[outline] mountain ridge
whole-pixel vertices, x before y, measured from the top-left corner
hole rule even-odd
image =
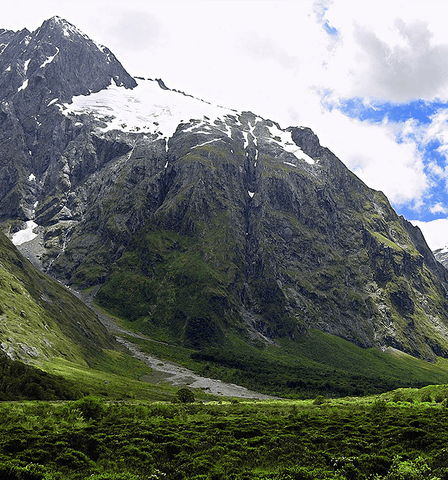
[[[296,343],[314,329],[345,339],[360,347],[386,349],[391,347],[435,363],[438,357],[448,357],[448,275],[428,247],[420,230],[395,213],[385,195],[366,186],[306,127],[285,127],[255,114],[218,107],[167,87],[163,82],[131,77],[108,49],[99,46],[66,21],[53,17],[35,32],[1,33],[11,39],[0,55],[0,220],[3,230],[37,266],[64,283],[80,288],[99,287],[97,302],[138,326],[144,332],[199,351],[215,346],[228,350],[241,341],[261,349],[288,340]]]

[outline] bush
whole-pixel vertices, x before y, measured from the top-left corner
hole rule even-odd
[[[176,394],[177,400],[182,403],[191,403],[195,401],[195,399],[194,395],[192,391],[186,388],[181,388],[183,389],[178,390]]]
[[[379,398],[378,398],[372,403],[371,407],[371,411],[374,416],[382,416],[386,413],[387,409],[387,403],[383,400]]]
[[[44,466],[37,464],[32,463],[25,466],[16,465],[10,462],[5,463],[0,465],[0,478],[3,480],[42,480],[45,478],[47,471]]]
[[[425,402],[430,403],[432,402],[432,398],[430,393],[428,392],[424,392],[421,398],[421,402]]]
[[[431,475],[431,470],[423,458],[420,456],[413,460],[402,460],[402,457],[396,456],[390,470],[386,478],[388,480],[420,480],[425,479],[436,480],[440,480],[440,478]]]
[[[313,405],[321,405],[325,403],[326,402],[325,397],[321,395],[317,395],[313,401]]]
[[[94,396],[87,396],[73,403],[73,407],[79,409],[85,419],[98,420],[104,415],[106,408],[104,401],[98,397]]]

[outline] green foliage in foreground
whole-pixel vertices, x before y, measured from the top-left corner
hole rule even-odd
[[[391,402],[385,397],[373,400],[279,401],[264,402],[196,403],[107,403],[96,397],[86,397],[73,402],[52,404],[43,402],[0,404],[0,479],[67,480],[88,478],[93,480],[176,479],[351,480],[381,480],[448,479],[448,411],[446,398],[439,403],[419,402],[423,395],[435,396],[436,389],[423,392],[407,391],[408,401]],[[437,389],[445,394],[448,389]]]

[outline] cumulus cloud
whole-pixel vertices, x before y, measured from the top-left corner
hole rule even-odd
[[[354,30],[354,40],[360,48],[360,68],[354,75],[354,90],[359,95],[401,102],[417,98],[433,98],[444,93],[448,83],[448,64],[446,60],[448,53],[448,44],[442,44],[435,45],[431,42],[433,35],[425,22],[418,21],[408,24],[398,18],[394,25],[397,36],[395,45],[379,38],[371,29],[355,24]]]
[[[424,162],[415,142],[411,141],[404,141],[397,143],[395,137],[394,125],[390,125],[386,122],[376,125],[349,118],[336,110],[326,115],[328,123],[334,128],[324,128],[325,134],[320,136],[325,145],[331,146],[331,150],[362,180],[370,187],[384,192],[395,206],[408,205],[412,208],[416,208],[421,205],[430,185],[430,180],[425,171]],[[325,126],[325,122],[320,124]]]
[[[448,212],[448,208],[445,206],[440,202],[437,203],[431,207],[430,208],[431,213],[435,214],[438,213],[447,214]]]

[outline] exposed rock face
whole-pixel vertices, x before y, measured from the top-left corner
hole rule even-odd
[[[434,255],[437,261],[442,264],[445,268],[448,268],[448,250],[445,246],[444,248],[438,249],[434,251]]]
[[[312,327],[340,336],[366,348],[392,346],[425,359],[448,354],[448,304],[446,296],[447,272],[435,259],[419,230],[395,213],[383,194],[369,189],[329,151],[309,128],[285,128],[251,113],[218,109],[169,89],[161,81],[139,80],[138,86],[107,49],[99,48],[64,20],[51,19],[36,32],[2,33],[10,40],[0,57],[1,86],[0,123],[0,216],[11,237],[33,219],[35,238],[19,247],[28,248],[42,268],[63,281],[83,287],[104,283],[98,295],[99,301],[131,319],[145,318],[151,328],[166,331],[179,342],[194,347],[226,342],[229,331],[251,342],[273,342],[280,337],[296,338]],[[28,46],[36,45],[36,55],[28,56]]]
[[[87,94],[101,90],[113,82],[126,88],[133,88],[136,84],[109,50],[96,44],[68,22],[54,16],[33,33],[25,29],[16,33],[4,31],[0,38],[1,46],[0,67],[0,155],[2,160],[0,168],[0,217],[30,217],[40,190],[44,190],[46,196],[64,182],[60,177],[61,164],[60,157],[70,138],[66,123],[58,113],[56,102],[68,102],[76,95]],[[34,178],[43,179],[40,184],[35,183]]]

